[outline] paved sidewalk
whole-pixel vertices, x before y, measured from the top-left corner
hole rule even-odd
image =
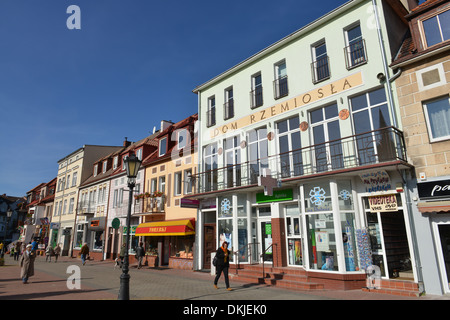
[[[360,290],[350,290],[346,291],[338,290],[298,291],[280,289],[264,285],[250,284],[239,281],[231,276],[230,281],[233,291],[226,291],[224,287],[223,278],[219,281],[219,291],[212,287],[213,276],[208,273],[162,268],[150,268],[146,267],[138,270],[131,265],[130,272],[130,299],[135,300],[183,300],[187,301],[198,300],[223,300],[227,301],[270,300],[450,300],[450,296],[429,296],[414,298],[364,292]],[[37,257],[35,265],[35,275],[29,279],[29,284],[22,284],[20,277],[20,269],[18,262],[5,255],[5,266],[0,266],[0,300],[117,300],[121,270],[115,269],[112,261],[88,261],[84,267],[78,259],[63,257],[57,263],[45,263],[45,257]],[[67,279],[71,274],[67,273],[67,268],[72,265],[79,266],[81,271],[81,289],[70,290],[67,286]]]

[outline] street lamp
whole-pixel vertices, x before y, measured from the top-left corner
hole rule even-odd
[[[133,196],[133,188],[135,187],[136,179],[141,163],[141,162],[134,154],[130,154],[129,156],[124,159],[128,180],[129,194],[129,198],[127,218],[126,247],[123,265],[122,268],[122,273],[120,277],[120,281],[119,300],[129,300],[129,285],[130,277],[128,273],[129,269],[129,257],[128,252],[130,240],[130,230],[131,208]]]

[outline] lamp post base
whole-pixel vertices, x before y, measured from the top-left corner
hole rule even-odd
[[[130,300],[129,291],[129,289],[130,275],[123,273],[122,273],[120,277],[120,286],[118,300]]]

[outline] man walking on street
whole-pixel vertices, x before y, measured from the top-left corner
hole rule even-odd
[[[135,255],[138,261],[138,268],[139,270],[142,266],[143,257],[145,256],[145,249],[143,248],[143,244],[144,243],[140,242],[138,247],[136,249],[136,255]]]

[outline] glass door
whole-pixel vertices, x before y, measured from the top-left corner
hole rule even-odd
[[[259,220],[260,232],[260,238],[262,247],[263,261],[264,262],[272,262],[273,260],[272,234],[272,224],[270,219]]]
[[[368,211],[366,214],[367,219],[368,233],[369,235],[372,254],[372,261],[373,265],[377,265],[380,269],[382,277],[386,276],[386,272],[385,268],[387,264],[386,262],[384,246],[383,236],[380,213],[378,212],[373,213]]]

